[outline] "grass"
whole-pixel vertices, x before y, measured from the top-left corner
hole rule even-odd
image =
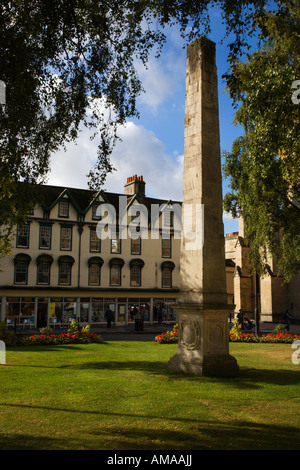
[[[220,379],[170,374],[167,369],[167,361],[177,350],[177,345],[159,345],[153,342],[115,342],[100,344],[13,348],[6,352],[6,365],[0,365],[0,449],[95,450],[157,450],[244,449],[298,449],[300,440],[299,399],[300,366],[291,362],[292,345],[280,344],[230,344],[230,351],[237,359],[241,369],[239,377],[235,379]]]

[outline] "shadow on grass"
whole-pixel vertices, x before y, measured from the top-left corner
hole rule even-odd
[[[103,419],[96,428],[91,427],[85,430],[84,436],[79,431],[77,436],[75,430],[69,430],[68,435],[62,435],[56,438],[52,436],[37,437],[29,434],[19,434],[0,433],[0,450],[10,450],[14,449],[23,450],[111,450],[153,450],[157,451],[168,450],[270,450],[297,450],[300,437],[300,432],[298,428],[251,422],[241,420],[231,421],[217,421],[208,420],[200,422],[192,419],[156,418],[140,414],[110,413],[104,413],[98,412],[99,419]],[[122,421],[122,425],[115,426],[115,417]],[[141,422],[143,418],[147,419],[147,427]],[[44,408],[50,411],[59,411],[54,408]],[[72,411],[83,413],[83,411],[63,410],[67,412]],[[23,406],[19,405],[5,405],[9,406]],[[87,415],[93,411],[86,411]],[[135,425],[137,421],[142,424]]]
[[[184,381],[188,379],[190,381],[210,381],[222,383],[230,382],[231,385],[241,389],[258,389],[267,384],[280,385],[284,386],[293,385],[300,385],[300,367],[296,370],[288,369],[270,369],[241,367],[238,378],[199,377],[199,376],[184,374],[176,374],[168,371],[168,359],[160,361],[117,361],[111,360],[107,361],[85,362],[81,362],[77,364],[49,365],[36,365],[30,364],[17,366],[26,367],[49,368],[83,370],[123,371],[135,371],[153,375],[161,375],[173,381]],[[68,348],[75,350],[80,350],[82,345],[63,345]],[[59,353],[60,345],[56,346],[51,346],[51,352],[55,348]],[[48,350],[44,347],[37,347],[37,352],[42,348]],[[25,351],[27,348],[20,348],[19,351]],[[11,367],[9,364],[4,367]]]
[[[258,388],[263,384],[288,385],[300,385],[300,370],[279,369],[275,370],[269,369],[241,368],[239,376],[235,378],[199,377],[199,376],[183,374],[175,374],[168,371],[167,362],[161,361],[132,361],[128,362],[116,361],[104,362],[98,361],[96,362],[89,362],[71,366],[76,369],[95,369],[111,371],[137,371],[149,373],[156,375],[163,375],[167,377],[171,380],[175,380],[179,381],[188,379],[194,381],[213,381],[225,383],[229,381],[233,385],[240,388],[245,388],[249,389]]]

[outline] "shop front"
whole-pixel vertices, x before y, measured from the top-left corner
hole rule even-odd
[[[105,313],[108,308],[113,312],[114,319],[113,324],[126,325],[139,320],[150,323],[158,322],[158,310],[162,311],[162,321],[176,321],[176,314],[172,306],[176,301],[176,298],[133,297],[84,297],[70,296],[18,297],[2,296],[1,301],[1,320],[5,322],[8,327],[18,328],[23,327],[40,328],[48,326],[53,329],[60,328],[67,328],[70,324],[72,320],[76,320],[79,324],[83,326],[87,324],[94,326],[106,323]]]

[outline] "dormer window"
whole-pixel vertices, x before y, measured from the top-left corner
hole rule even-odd
[[[97,210],[99,206],[99,203],[95,203],[97,204],[93,204],[92,209],[92,219],[95,220],[100,220],[100,215],[97,215]]]
[[[58,215],[60,217],[68,218],[69,216],[69,201],[67,200],[61,200],[60,202],[59,200]]]

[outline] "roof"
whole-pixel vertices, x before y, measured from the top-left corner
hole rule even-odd
[[[113,205],[118,212],[119,204],[119,197],[124,196],[127,198],[128,204],[136,196],[137,201],[145,205],[149,210],[152,204],[165,205],[168,203],[173,204],[181,204],[181,202],[162,199],[158,199],[144,196],[134,195],[129,196],[124,194],[109,192],[103,190],[95,191],[87,189],[81,189],[68,187],[48,185],[39,185],[38,192],[41,198],[41,202],[45,209],[49,210],[66,194],[71,200],[76,209],[81,213],[86,213],[90,207],[97,199],[100,195],[108,203]]]

